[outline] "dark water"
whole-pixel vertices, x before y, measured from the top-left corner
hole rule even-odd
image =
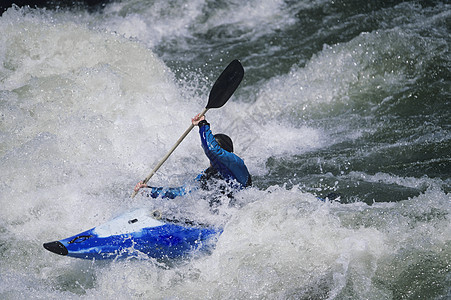
[[[427,184],[411,187],[407,187],[394,183],[369,182],[363,177],[351,176],[356,172],[372,176],[381,173],[403,178],[408,177],[437,179],[445,192],[449,193],[450,155],[450,94],[449,5],[443,2],[370,1],[364,4],[360,1],[328,1],[320,3],[285,2],[283,6],[281,18],[292,18],[289,22],[278,24],[268,30],[263,19],[262,26],[242,27],[238,24],[217,26],[201,31],[193,30],[190,36],[179,41],[179,37],[166,39],[154,49],[174,71],[196,66],[208,75],[211,68],[218,68],[218,56],[228,61],[238,56],[247,67],[245,87],[241,92],[242,101],[266,101],[257,96],[265,82],[277,76],[285,76],[293,68],[304,68],[313,56],[318,55],[333,60],[335,53],[323,52],[325,46],[333,46],[339,53],[337,60],[344,56],[351,56],[350,64],[339,70],[329,70],[334,74],[322,83],[327,94],[328,80],[333,80],[332,88],[338,92],[324,103],[315,103],[315,98],[321,97],[320,91],[315,91],[314,98],[309,99],[312,109],[299,111],[295,95],[283,95],[286,99],[275,99],[275,101],[292,101],[281,117],[295,126],[307,125],[327,132],[324,147],[298,155],[268,158],[266,164],[270,173],[256,179],[258,186],[263,187],[284,182],[304,185],[310,192],[314,187],[341,192],[345,201],[356,199],[367,203],[397,201],[418,195],[428,188]],[[240,11],[240,7],[226,2],[211,2],[202,21],[208,24],[208,14],[223,9]],[[299,86],[308,85],[308,81],[298,81]]]
[[[123,0],[90,5],[85,2],[59,6],[49,2],[39,9],[11,8],[0,17],[0,137],[1,181],[0,298],[68,298],[225,299],[448,299],[451,295],[450,158],[451,51],[451,4],[446,1],[170,1]],[[195,206],[197,218],[212,218],[194,198],[172,203],[125,200],[136,180],[143,177],[188,126],[190,118],[203,107],[214,79],[236,57],[245,67],[245,78],[227,106],[207,114],[213,128],[229,134],[235,141],[237,151],[251,170],[255,187],[238,196],[245,205],[238,211],[223,209],[230,218],[213,255],[167,270],[154,262],[115,262],[102,264],[57,257],[43,251],[41,242],[66,237],[103,222],[119,212],[142,204],[182,211]],[[206,164],[193,132],[154,178],[155,184],[182,184]],[[333,192],[340,195],[339,202],[323,203],[314,198]]]

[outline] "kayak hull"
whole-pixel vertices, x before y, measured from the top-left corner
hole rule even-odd
[[[44,244],[44,248],[56,254],[85,259],[102,259],[135,258],[145,259],[150,258],[161,260],[180,258],[192,255],[196,253],[211,251],[222,230],[217,228],[179,222],[171,222],[155,218],[155,212],[150,212],[145,209],[140,209],[119,216],[99,226],[64,239]]]

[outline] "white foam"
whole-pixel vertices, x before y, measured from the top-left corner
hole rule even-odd
[[[92,30],[83,25],[71,22],[49,21],[46,15],[42,16],[39,12],[25,14],[12,10],[0,19],[2,64],[0,88],[9,92],[2,94],[2,140],[0,152],[3,156],[1,177],[3,210],[0,214],[2,219],[9,224],[17,222],[23,223],[22,227],[15,227],[17,233],[27,228],[33,236],[35,220],[29,216],[32,211],[41,211],[44,206],[53,207],[48,212],[58,214],[38,216],[39,220],[46,217],[54,223],[57,219],[66,225],[54,229],[53,234],[60,237],[79,231],[107,220],[126,194],[131,194],[134,183],[129,183],[132,177],[137,181],[145,176],[152,164],[162,157],[186,128],[196,108],[181,96],[171,73],[153,53],[137,41],[131,41],[114,34]],[[124,192],[123,187],[129,185],[131,190]]]
[[[0,223],[2,253],[0,279],[0,295],[15,298],[39,297],[56,298],[62,297],[92,299],[105,298],[185,298],[324,298],[344,295],[352,280],[353,293],[359,298],[387,298],[392,295],[389,283],[421,264],[430,254],[437,270],[442,272],[450,236],[450,195],[435,187],[411,200],[397,203],[351,204],[324,203],[296,188],[272,187],[262,192],[254,187],[236,195],[246,206],[228,211],[232,217],[212,254],[168,269],[153,261],[115,261],[105,264],[69,259],[55,255],[42,248],[42,243],[67,237],[103,223],[119,212],[137,207],[159,205],[185,214],[185,204],[192,207],[191,213],[203,221],[209,205],[193,197],[172,202],[129,197],[135,182],[144,177],[189,125],[189,120],[204,104],[207,96],[196,98],[178,86],[169,70],[143,43],[152,44],[166,37],[189,34],[184,31],[198,15],[204,2],[195,2],[172,32],[153,33],[148,21],[137,13],[125,18],[118,16],[99,21],[98,28],[119,28],[118,34],[96,30],[80,23],[91,18],[85,15],[78,20],[78,14],[10,10],[0,18],[0,87],[1,91],[0,148]],[[304,123],[302,116],[324,106],[328,108],[349,103],[348,93],[385,80],[396,90],[406,71],[371,73],[378,65],[369,49],[381,41],[380,53],[398,38],[407,46],[412,39],[394,30],[390,32],[363,35],[348,43],[325,48],[304,67],[294,66],[289,74],[271,79],[258,90],[255,105],[232,101],[222,110],[208,112],[214,131],[229,133],[236,140],[238,153],[256,174],[264,174],[267,157],[300,154],[323,145],[329,134]],[[209,164],[200,149],[198,134],[190,134],[152,180],[154,184],[182,183]],[[425,182],[433,187],[440,186],[440,179],[403,178],[379,173],[366,179],[414,187]],[[274,12],[256,10],[255,21],[279,17],[280,7],[274,6]],[[349,132],[335,141],[358,138],[360,132]],[[147,37],[150,41],[129,40],[119,34]],[[155,20],[157,28],[170,30],[163,19]],[[237,23],[246,21],[244,12],[232,20]],[[233,12],[226,10],[217,14],[233,17]],[[238,128],[231,127],[234,120],[243,121]],[[350,177],[357,178],[368,174],[350,173]],[[248,2],[247,13],[258,2]],[[256,140],[249,140],[249,131],[255,133]],[[360,87],[353,85],[358,75]]]

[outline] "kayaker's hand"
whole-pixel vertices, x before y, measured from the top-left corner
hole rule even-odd
[[[141,181],[139,182],[138,182],[134,188],[134,191],[137,193],[141,188],[145,188],[148,186]]]
[[[205,120],[205,116],[199,117],[200,114],[197,114],[193,119],[192,117],[192,121],[191,119],[193,125],[196,126],[198,125],[200,121]]]

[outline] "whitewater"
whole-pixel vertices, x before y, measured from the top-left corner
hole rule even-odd
[[[451,84],[450,25],[451,5],[446,1],[398,1],[361,3],[357,1],[164,1],[126,0],[109,2],[95,10],[85,7],[9,8],[0,19],[0,299],[68,298],[77,299],[449,299],[451,295],[450,114]],[[210,89],[221,72],[232,59],[239,59],[245,70],[244,80],[224,108],[208,110],[207,117],[214,133],[224,132],[233,138],[236,153],[245,160],[255,185],[236,194],[239,207],[221,206],[219,214],[212,214],[207,203],[196,193],[170,200],[130,197],[135,184],[144,178],[189,126],[191,118],[205,107]],[[124,212],[143,207],[224,227],[213,253],[168,264],[151,259],[136,260],[88,261],[59,256],[44,250],[42,243],[67,237],[99,225]],[[189,182],[208,165],[195,128],[151,180],[153,186],[180,186]],[[330,192],[341,194],[339,201],[318,201]]]

